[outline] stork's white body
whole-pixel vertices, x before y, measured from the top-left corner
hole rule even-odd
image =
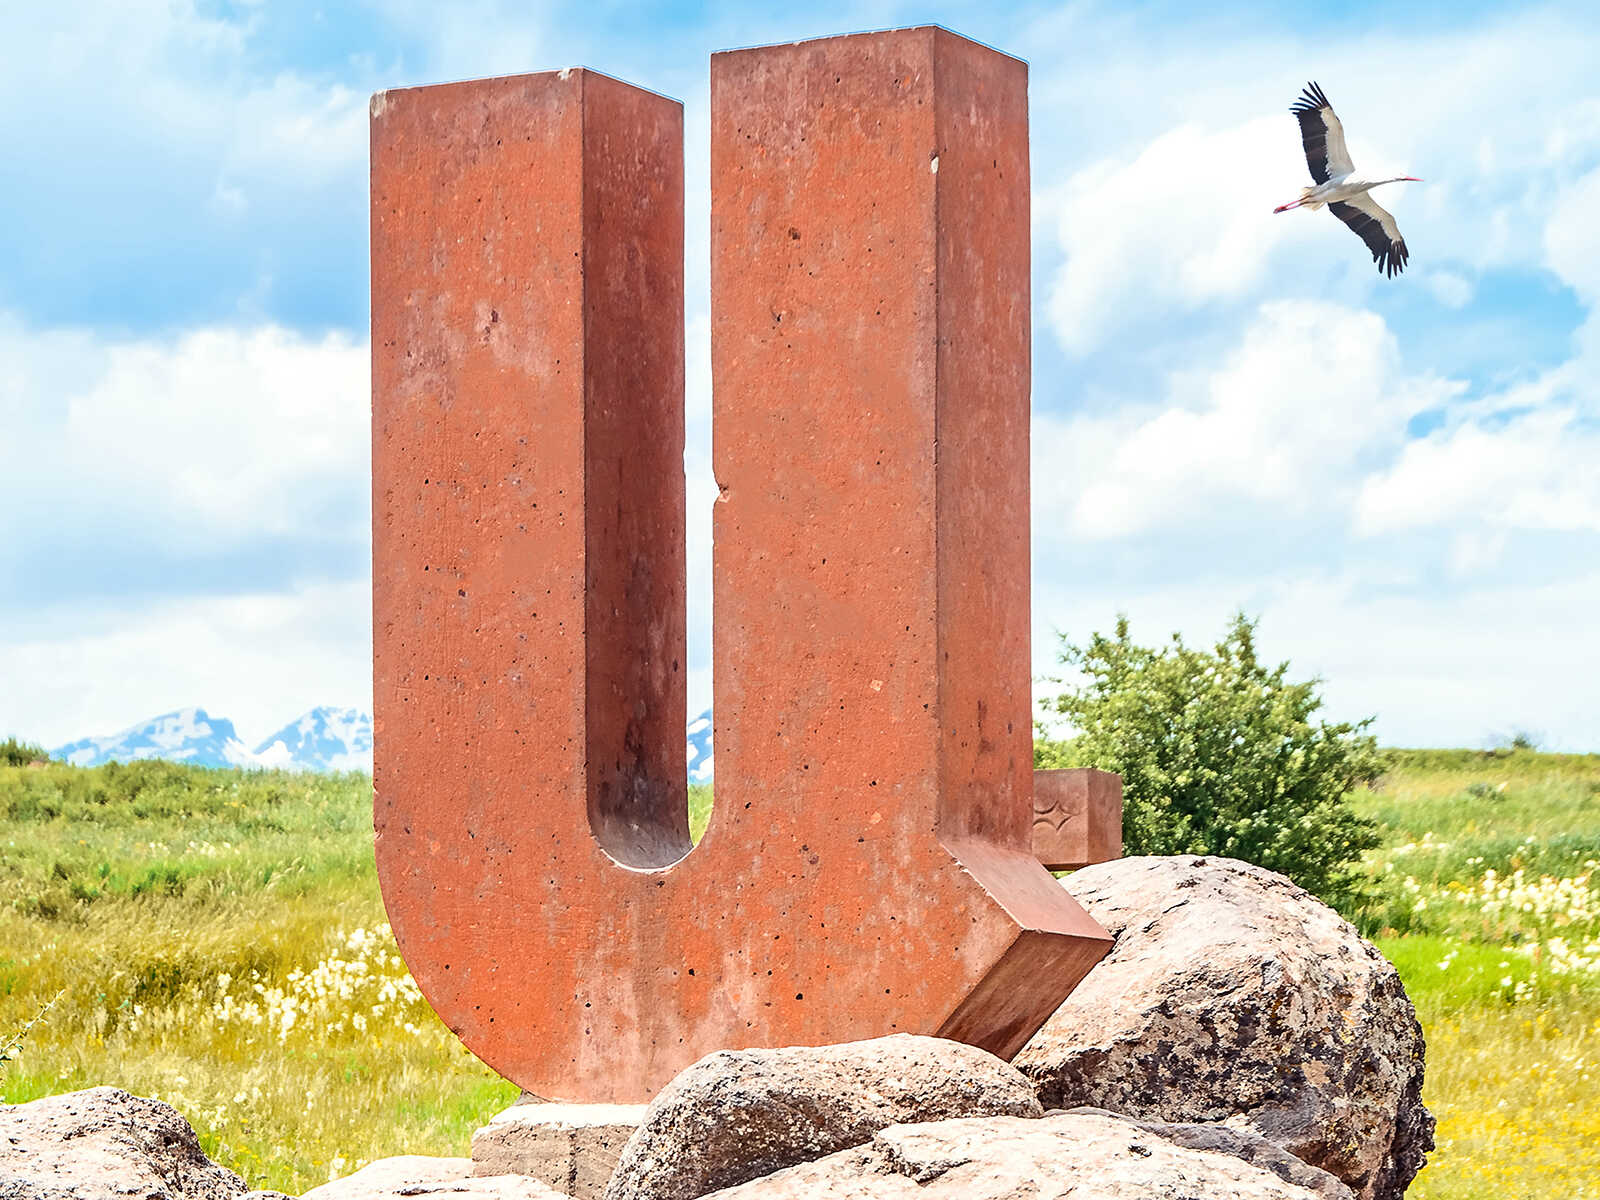
[[[1299,120],[1306,160],[1316,186],[1303,188],[1299,199],[1275,208],[1275,213],[1303,207],[1313,210],[1326,206],[1367,244],[1380,271],[1391,277],[1403,270],[1409,254],[1394,217],[1369,197],[1369,190],[1390,182],[1421,182],[1410,176],[1370,179],[1356,174],[1347,150],[1341,124],[1319,86],[1312,82],[1291,110]]]
[[[1383,179],[1370,179],[1352,172],[1342,176],[1332,177],[1325,183],[1303,189],[1299,199],[1274,210],[1283,211],[1294,208],[1303,207],[1315,210],[1331,203],[1349,201],[1364,195],[1373,188],[1390,182],[1413,181],[1410,177],[1395,177]]]

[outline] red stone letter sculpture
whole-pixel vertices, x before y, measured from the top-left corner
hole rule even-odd
[[[901,1031],[944,1034],[1012,1055],[1107,949],[1110,941],[1031,856],[1032,786],[1028,631],[1029,175],[1024,64],[938,29],[917,29],[720,54],[712,64],[713,322],[716,474],[714,647],[718,793],[709,832],[691,854],[685,812],[681,108],[674,102],[583,70],[382,93],[373,100],[374,549],[377,857],[387,908],[411,969],[433,1006],[474,1052],[525,1089],[553,1099],[639,1101],[714,1048],[831,1042]]]

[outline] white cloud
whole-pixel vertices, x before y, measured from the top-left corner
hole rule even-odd
[[[1036,75],[1033,112],[1035,175],[1061,260],[1045,291],[1050,328],[1067,353],[1082,357],[1124,333],[1144,338],[1170,327],[1171,317],[1309,290],[1351,302],[1375,288],[1404,286],[1378,280],[1366,250],[1327,213],[1270,213],[1308,181],[1296,126],[1285,109],[1303,80],[1283,73],[1282,63],[1310,62],[1339,110],[1358,169],[1371,174],[1419,174],[1428,182],[1387,187],[1377,197],[1396,214],[1412,252],[1412,273],[1443,269],[1428,285],[1443,306],[1458,307],[1488,268],[1542,266],[1538,234],[1554,198],[1600,151],[1600,101],[1589,95],[1600,28],[1557,11],[1536,9],[1429,36],[1317,34],[1316,41],[1264,32],[1254,38],[1215,41],[1189,36],[1141,43],[1139,22],[1085,18],[1042,23],[1029,42],[1035,64],[1060,61],[1070,45],[1073,67]],[[1568,196],[1575,219],[1592,196]],[[1117,104],[1115,98],[1136,95],[1140,103]]]
[[[49,629],[24,635],[13,629],[0,634],[0,677],[9,682],[0,691],[0,736],[13,734],[51,746],[86,736],[111,733],[158,713],[196,704],[233,721],[243,741],[250,746],[317,703],[371,709],[370,592],[366,577],[354,581],[223,597],[186,597],[154,605],[132,604],[112,610],[59,606]]]
[[[1392,468],[1367,480],[1356,505],[1357,532],[1372,535],[1412,528],[1472,523],[1462,561],[1481,566],[1486,560],[1485,548],[1499,543],[1485,543],[1479,526],[1501,530],[1600,531],[1600,429],[1580,425],[1572,408],[1552,408],[1520,413],[1494,425],[1473,420],[1408,444]]]
[[[1473,298],[1475,291],[1473,284],[1464,276],[1453,271],[1440,270],[1428,272],[1423,276],[1423,280],[1440,304],[1451,309],[1459,309],[1465,307]]]
[[[1563,189],[1556,198],[1544,228],[1543,245],[1545,264],[1591,305],[1600,303],[1600,222],[1595,217],[1600,211],[1600,168],[1595,168]]]
[[[231,123],[238,136],[227,142],[222,159],[222,176],[262,179],[288,167],[306,187],[346,179],[352,167],[365,158],[368,117],[368,95],[342,83],[317,83],[285,71],[237,96],[231,105]]]
[[[347,139],[350,113],[366,114],[366,98],[337,83],[319,83],[290,69],[261,74],[251,58],[259,14],[247,13],[230,18],[204,10],[192,0],[84,0],[68,9],[24,5],[6,13],[6,53],[0,53],[0,98],[6,99],[1,121],[28,139],[94,134],[82,123],[97,114],[102,127],[138,130],[138,144],[148,147],[217,147],[238,160],[273,169],[326,161],[331,133],[341,167],[366,148]],[[37,122],[43,106],[49,106],[55,120]]]
[[[103,373],[86,389],[69,397],[61,447],[65,459],[109,494],[118,489],[157,510],[150,517],[214,534],[293,533],[328,519],[331,510],[364,533],[365,509],[350,500],[365,493],[369,469],[369,353],[340,333],[312,339],[272,325],[250,330],[204,328],[172,341],[138,341],[113,345],[106,351]]]
[[[1459,385],[1403,373],[1396,341],[1379,316],[1324,303],[1279,301],[1263,306],[1237,347],[1213,370],[1172,377],[1163,405],[1104,416],[1035,416],[1033,476],[1037,522],[1061,527],[1080,539],[1115,539],[1169,525],[1183,527],[1224,499],[1271,507],[1271,521],[1348,504],[1364,465],[1399,448],[1410,417],[1455,395]]]
[[[446,80],[555,69],[577,64],[550,58],[550,5],[522,0],[457,0],[447,5],[428,0],[376,0],[375,6],[389,25],[421,44],[423,60],[417,65],[428,77],[400,81],[409,85]]]
[[[1600,532],[1600,389],[1593,383],[1600,366],[1600,315],[1592,313],[1576,335],[1571,359],[1523,383],[1484,395],[1456,408],[1444,426],[1408,444],[1390,468],[1367,478],[1356,506],[1356,530],[1373,536],[1417,527],[1451,530],[1451,564],[1461,573],[1493,567],[1509,544],[1511,531]],[[1600,302],[1600,234],[1593,215],[1600,210],[1600,168],[1559,189],[1543,229],[1542,250],[1548,267],[1590,305]]]
[[[711,373],[709,316],[704,311],[689,315],[686,332],[686,424],[685,461],[686,483],[686,554],[689,669],[687,673],[689,713],[691,718],[712,704],[710,620],[712,605],[712,508],[719,492],[711,466]]]
[[[1341,570],[1274,571],[1255,577],[1204,578],[1127,586],[1108,583],[1090,572],[1075,580],[1036,583],[1034,650],[1035,675],[1054,674],[1057,627],[1081,644],[1092,631],[1110,632],[1117,612],[1128,613],[1136,642],[1158,644],[1176,630],[1192,645],[1209,646],[1221,636],[1229,616],[1240,607],[1261,619],[1258,644],[1264,661],[1290,660],[1292,679],[1320,677],[1329,720],[1357,720],[1376,715],[1375,733],[1386,746],[1473,746],[1511,727],[1540,730],[1551,749],[1593,750],[1600,727],[1600,704],[1590,676],[1572,664],[1600,661],[1600,628],[1591,617],[1600,607],[1600,574],[1590,570],[1563,580],[1540,582],[1509,578],[1451,595],[1447,608],[1407,572],[1383,567],[1352,567]],[[1043,698],[1059,689],[1041,683],[1036,693]]]
[[[0,100],[5,101],[0,123],[25,143],[51,138],[68,148],[80,139],[102,137],[107,129],[128,129],[135,145],[192,153],[197,147],[263,172],[358,164],[365,148],[352,119],[359,116],[364,130],[365,97],[344,84],[315,82],[305,74],[285,70],[260,75],[250,57],[259,17],[248,12],[232,19],[206,11],[191,0],[85,0],[66,9],[47,6],[21,6],[7,14],[7,52],[0,52]],[[37,119],[48,106],[52,120]]]
[[[49,430],[59,419],[62,397],[93,385],[104,371],[105,347],[91,331],[75,329],[31,329],[15,315],[0,311],[0,423],[9,435],[0,440],[0,470],[8,474],[21,471],[37,459],[42,441],[52,436]]]
[[[1091,350],[1111,331],[1119,315],[1146,303],[1154,288],[1166,306],[1192,309],[1214,299],[1240,297],[1261,284],[1271,252],[1281,243],[1305,231],[1292,214],[1272,214],[1272,207],[1289,200],[1295,152],[1278,118],[1261,118],[1229,130],[1211,133],[1189,124],[1158,137],[1128,163],[1098,163],[1074,175],[1058,193],[1041,198],[1056,214],[1057,235],[1067,259],[1049,290],[1047,309],[1051,325],[1064,347],[1077,354]]]
[[[87,0],[79,5],[9,5],[0,46],[0,141],[6,145],[6,225],[17,238],[0,286],[0,301],[50,321],[95,321],[143,329],[222,319],[267,299],[276,272],[292,277],[273,313],[315,308],[320,319],[351,311],[360,276],[359,235],[365,188],[367,66],[344,63],[340,73],[279,65],[262,45],[264,13],[174,0]],[[304,278],[322,271],[320,286],[306,287]],[[332,271],[342,271],[354,286],[340,287]]]
[[[1526,723],[1592,747],[1595,703],[1561,668],[1592,649],[1600,584],[1554,554],[1531,581],[1501,570],[1527,528],[1592,545],[1594,435],[1600,316],[1579,333],[1572,362],[1517,389],[1467,395],[1418,367],[1392,332],[1484,299],[1487,270],[1548,268],[1590,306],[1600,297],[1594,225],[1600,102],[1591,95],[1600,28],[1553,10],[1519,11],[1440,33],[1209,34],[1127,10],[1077,4],[1054,10],[1024,34],[1009,14],[969,10],[954,23],[1032,59],[1038,326],[1068,349],[1101,396],[1120,386],[1116,412],[1063,413],[1074,380],[1041,377],[1034,477],[1041,619],[1100,629],[1123,607],[1152,639],[1174,628],[1208,641],[1238,603],[1263,612],[1269,648],[1327,676],[1346,716],[1379,710],[1391,740],[1463,742],[1490,728]],[[366,87],[587,62],[687,97],[690,307],[690,605],[702,638],[709,606],[709,500],[704,359],[706,48],[905,20],[894,5],[855,21],[843,9],[723,16],[666,30],[556,21],[543,6],[377,0],[371,56],[308,67],[263,48],[264,13],[167,0],[92,0],[69,10],[34,6],[9,15],[0,61],[0,130],[30,183],[11,198],[54,232],[35,283],[105,287],[106,270],[68,266],[149,246],[189,276],[128,266],[126,311],[81,319],[207,327],[157,338],[0,324],[0,467],[9,481],[0,530],[41,564],[141,528],[163,552],[251,551],[251,535],[297,541],[335,524],[354,553],[343,583],[233,584],[213,598],[31,596],[21,568],[0,637],[0,679],[26,681],[0,698],[0,727],[51,740],[118,728],[161,709],[202,702],[255,735],[316,702],[366,702],[365,361],[358,343],[237,320],[256,300],[248,279],[199,316],[160,303],[244,261],[271,313],[273,278],[294,288],[302,313],[329,280],[359,279]],[[1391,193],[1414,257],[1403,281],[1378,281],[1362,245],[1327,214],[1271,214],[1306,179],[1288,103],[1308,62],[1339,105],[1361,167],[1418,174],[1430,182]],[[1260,533],[1289,538],[1309,527],[1303,558],[1264,569],[1245,554]],[[1447,410],[1439,430],[1407,446],[1405,420],[1429,405]],[[1104,364],[1118,354],[1137,360],[1158,384],[1142,392]],[[1428,583],[1436,565],[1464,577],[1458,595]],[[1069,578],[1059,553],[1109,568]],[[690,655],[691,688],[706,694],[706,656]],[[1407,316],[1404,289],[1441,312]],[[1395,306],[1388,326],[1364,304]],[[174,590],[200,587],[178,569]]]
[[[371,659],[368,626],[369,350],[337,332],[313,338],[277,326],[204,328],[177,337],[108,340],[83,330],[36,330],[0,313],[0,423],[11,435],[0,441],[0,465],[10,493],[29,502],[0,509],[0,532],[16,559],[15,575],[0,572],[0,607],[13,615],[0,625],[0,678],[15,681],[0,701],[0,736],[12,731],[53,743],[121,728],[165,708],[199,704],[236,720],[248,741],[315,703],[364,704]],[[261,536],[283,543],[332,541],[349,548],[340,583],[302,584],[286,575],[277,590],[260,591],[252,581],[207,597],[207,584],[179,577],[170,595],[106,594],[96,569],[80,593],[58,575],[44,605],[31,598],[39,565],[68,545],[91,563],[115,552],[130,530],[155,552],[176,556],[180,576],[203,557],[252,553]],[[709,322],[703,315],[691,319],[688,340],[688,570],[696,645],[687,677],[694,711],[711,704],[709,659],[711,525]]]
[[[0,528],[14,546],[43,535],[57,546],[76,539],[93,549],[112,529],[142,528],[153,544],[221,549],[256,535],[365,541],[369,473],[368,352],[340,333],[311,338],[277,327],[200,329],[173,339],[106,340],[81,330],[32,330],[9,318],[0,319],[0,417],[10,434],[0,445],[0,464],[12,490],[29,498],[27,510],[11,505],[0,516]],[[39,530],[40,514],[80,514],[71,527]]]

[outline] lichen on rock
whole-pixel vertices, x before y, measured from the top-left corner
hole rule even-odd
[[[1229,858],[1178,856],[1129,858],[1088,867],[1062,881],[1075,898],[1117,939],[1113,948],[1014,1060],[1050,1109],[1090,1106],[1155,1121],[1215,1123],[1252,1131],[1345,1181],[1362,1200],[1398,1200],[1433,1146],[1434,1119],[1421,1102],[1425,1042],[1413,1008],[1392,964],[1337,913],[1279,874]]]

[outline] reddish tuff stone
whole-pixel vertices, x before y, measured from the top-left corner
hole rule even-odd
[[[1119,774],[1092,768],[1038,770],[1034,771],[1033,852],[1048,870],[1072,870],[1122,857],[1123,780]]]
[[[897,1032],[940,1033],[1010,1056],[1107,950],[1110,941],[1033,859],[1028,578],[1029,225],[1025,64],[941,30],[923,28],[718,54],[712,60],[712,346],[715,393],[715,680],[718,798],[707,836],[691,854],[685,812],[681,108],[676,103],[585,70],[386,92],[373,99],[374,594],[377,859],[387,907],[409,965],[429,1000],[474,1053],[534,1094],[573,1101],[640,1101],[713,1049],[847,1041]]]

